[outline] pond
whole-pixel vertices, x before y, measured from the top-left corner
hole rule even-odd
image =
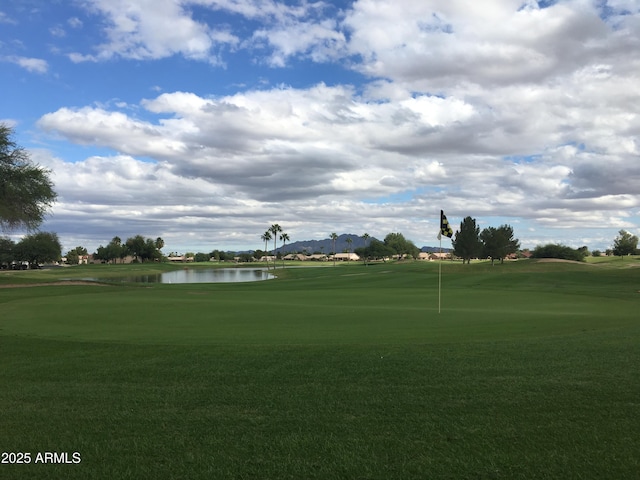
[[[120,277],[112,277],[103,279],[97,278],[86,279],[86,280],[106,282],[110,283],[117,282],[146,283],[181,284],[190,283],[221,283],[250,282],[268,280],[276,277],[262,269],[234,268],[225,268],[221,269],[188,269],[178,270],[154,274]]]

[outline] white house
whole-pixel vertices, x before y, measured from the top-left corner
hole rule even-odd
[[[334,259],[338,261],[356,261],[360,260],[360,258],[357,254],[353,253],[336,253],[331,257],[332,261]]]

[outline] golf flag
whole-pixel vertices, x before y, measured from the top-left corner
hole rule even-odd
[[[440,233],[442,235],[450,238],[453,236],[453,232],[445,215],[443,211],[444,210],[441,210],[441,214]]]

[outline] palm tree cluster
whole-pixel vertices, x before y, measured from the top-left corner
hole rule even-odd
[[[290,238],[288,234],[284,232],[279,224],[273,224],[265,233],[261,235],[261,240],[265,242],[265,252],[267,252],[268,246],[268,242],[273,239],[274,243],[274,270],[276,267],[277,245],[278,237],[283,243],[283,249],[286,242],[290,240]],[[269,268],[269,264],[267,261],[267,268]],[[284,259],[283,261],[283,269],[284,267]]]

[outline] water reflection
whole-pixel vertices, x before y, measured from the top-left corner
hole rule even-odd
[[[121,277],[105,279],[104,281],[113,282],[152,283],[176,284],[193,283],[219,283],[250,282],[266,280],[274,278],[273,275],[262,269],[228,268],[224,269],[185,269],[155,274]]]

